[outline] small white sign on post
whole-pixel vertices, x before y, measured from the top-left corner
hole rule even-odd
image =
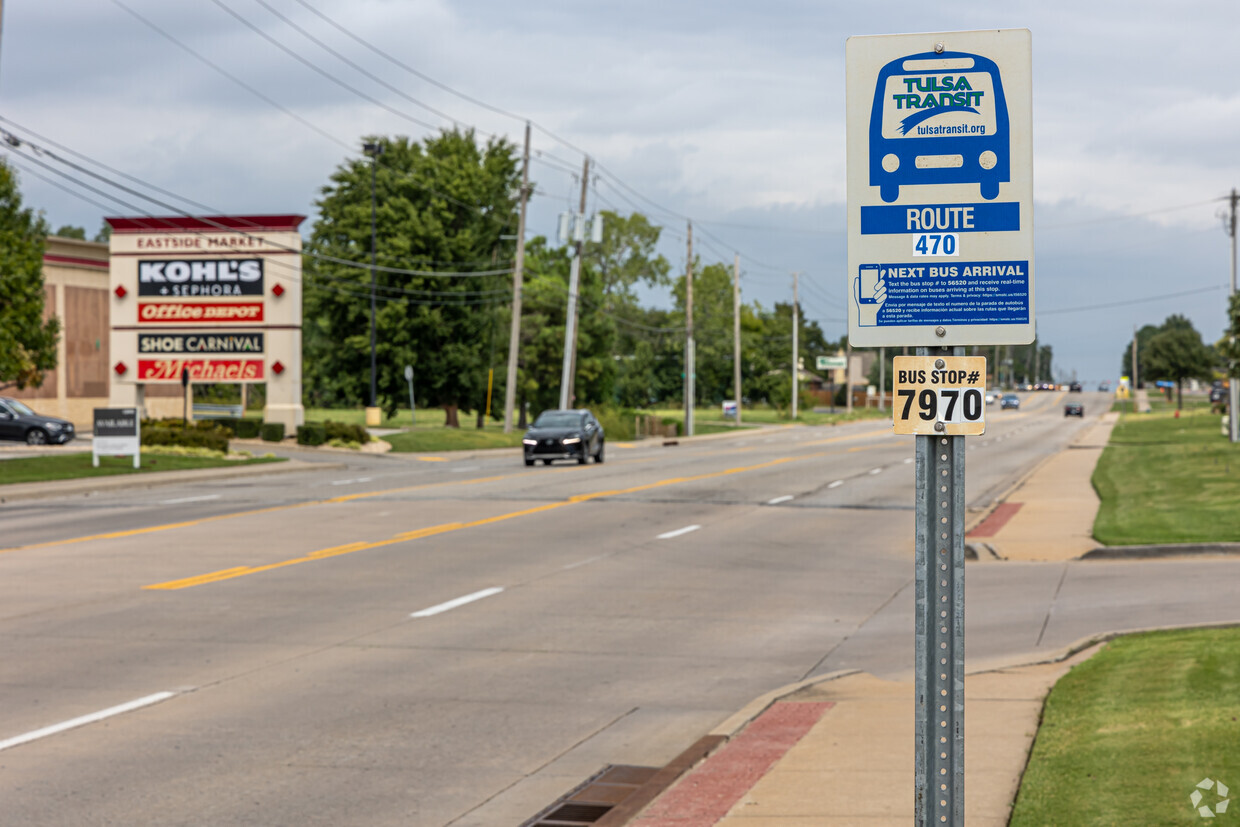
[[[94,408],[93,416],[92,466],[99,467],[99,456],[132,456],[134,469],[140,468],[140,419],[136,408]]]
[[[1031,36],[1027,29],[851,37],[846,44],[847,102],[847,175],[849,340],[855,347],[1026,344],[1034,339]]]

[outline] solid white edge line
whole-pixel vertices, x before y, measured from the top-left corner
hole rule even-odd
[[[701,528],[701,525],[695,524],[676,530],[657,535],[657,539],[669,539],[686,534]]]
[[[85,725],[94,723],[175,697],[175,692],[163,691],[139,699],[23,734],[0,742],[0,751],[27,743]]]
[[[492,587],[467,595],[412,613],[409,617],[416,618],[422,618],[432,616],[505,591],[503,587]]]
[[[212,495],[205,495],[171,499],[158,502],[160,504],[177,504],[213,500],[218,499],[223,495],[217,494]]]
[[[786,495],[774,498],[768,501],[767,505],[774,505],[789,501],[794,499],[794,495]]]
[[[831,489],[836,488],[844,484],[844,480],[836,480],[829,484],[826,488]]]

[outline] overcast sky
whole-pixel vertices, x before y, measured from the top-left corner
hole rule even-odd
[[[1218,0],[1167,2],[824,2],[820,0],[585,3],[440,2],[431,0],[10,0],[3,5],[0,70],[0,125],[30,138],[29,129],[99,162],[225,213],[307,213],[335,166],[358,150],[361,134],[425,135],[452,122],[409,101],[413,98],[457,121],[519,142],[524,117],[538,124],[530,234],[553,234],[556,213],[568,207],[584,149],[603,166],[589,209],[641,210],[666,228],[664,251],[675,267],[684,268],[685,215],[693,219],[703,261],[728,261],[741,252],[744,296],[768,305],[790,298],[790,270],[802,271],[803,305],[832,338],[846,331],[844,43],[848,35],[1022,27],[1032,30],[1037,315],[1040,339],[1054,346],[1057,373],[1091,382],[1116,378],[1131,329],[1181,312],[1212,342],[1223,333],[1231,250],[1219,216],[1231,187],[1240,186],[1240,86],[1234,53],[1240,40],[1240,4]],[[68,193],[35,177],[48,172],[19,159],[24,198],[54,225],[80,224],[93,236],[104,216],[135,212],[61,179]],[[461,99],[385,60],[334,28],[311,8],[433,80],[520,118],[514,119]],[[399,91],[379,85],[307,40],[271,11],[284,16]],[[371,102],[313,72],[247,27],[247,23],[369,97]],[[136,19],[128,7],[273,102],[265,101]]]

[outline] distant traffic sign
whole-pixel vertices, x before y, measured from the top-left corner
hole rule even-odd
[[[1028,29],[972,32],[852,37],[846,44],[847,86],[849,339],[854,346],[933,346],[1025,344],[1034,339],[1031,114],[1031,38]]]
[[[818,356],[816,359],[816,369],[821,370],[838,370],[847,368],[847,357],[843,356]]]
[[[979,435],[985,432],[985,389],[986,361],[984,357],[942,356],[898,356],[893,359],[893,413],[895,433],[934,436]]]

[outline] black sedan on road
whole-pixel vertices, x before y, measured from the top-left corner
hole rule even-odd
[[[604,462],[604,428],[588,409],[543,411],[529,428],[523,438],[524,460],[526,466],[531,466],[540,459],[547,466],[555,459],[576,459],[579,464],[585,464],[591,456],[597,464]]]
[[[1084,414],[1084,406],[1080,403],[1066,403],[1064,409],[1064,417],[1075,416],[1083,418]]]
[[[52,444],[64,444],[75,437],[74,425],[69,421],[53,417],[40,415],[19,400],[0,396],[0,439],[19,440],[31,445]]]

